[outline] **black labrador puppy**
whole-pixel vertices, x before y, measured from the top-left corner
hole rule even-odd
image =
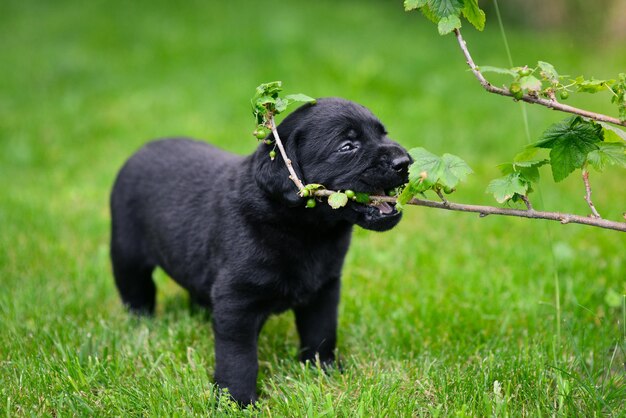
[[[375,231],[389,230],[399,222],[401,215],[392,204],[365,205],[350,201],[347,206],[336,210],[321,202],[314,208],[305,208],[306,200],[299,196],[280,155],[272,162],[268,154],[272,147],[262,143],[252,155],[244,157],[225,152],[205,143],[184,139],[166,139],[148,143],[128,160],[119,173],[111,195],[112,228],[111,256],[116,284],[124,304],[133,312],[150,314],[154,311],[156,288],[152,278],[154,267],[159,266],[190,293],[192,300],[211,309],[215,343],[215,382],[239,403],[246,404],[256,401],[257,343],[260,330],[270,314],[293,309],[301,342],[301,361],[319,359],[324,366],[334,363],[341,268],[350,242],[353,224]],[[410,158],[403,148],[388,138],[382,123],[366,107],[338,98],[326,98],[299,108],[284,119],[277,129],[296,172],[304,183],[319,183],[332,190],[352,190],[379,195],[406,182]]]

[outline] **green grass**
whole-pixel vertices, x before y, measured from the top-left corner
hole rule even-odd
[[[185,293],[159,272],[158,314],[154,320],[135,320],[124,313],[115,290],[108,260],[108,194],[117,169],[134,150],[153,137],[182,134],[203,138],[233,152],[248,153],[256,147],[248,100],[259,83],[281,78],[287,91],[319,96],[341,96],[363,103],[381,117],[392,136],[406,147],[423,146],[435,153],[448,152],[462,156],[477,172],[452,198],[458,202],[494,204],[483,188],[498,174],[496,165],[511,158],[527,141],[518,103],[484,93],[468,71],[452,37],[438,37],[435,27],[419,16],[404,14],[400,1],[232,2],[101,1],[85,2],[7,1],[0,3],[0,319],[0,414],[8,416],[150,416],[242,414],[234,406],[216,398],[211,378],[214,363],[212,334],[205,314],[190,312]],[[487,217],[410,207],[399,227],[385,235],[357,229],[344,271],[338,349],[346,367],[344,373],[325,374],[297,363],[297,337],[291,313],[270,319],[260,338],[260,404],[245,414],[269,416],[626,416],[624,308],[619,306],[626,289],[626,241],[622,233],[522,219]],[[508,32],[515,64],[547,59],[564,72],[607,78],[626,68],[623,44],[597,48],[590,42],[575,46],[570,35]],[[537,207],[587,214],[578,176],[555,186],[545,170]],[[623,170],[592,174],[595,204],[606,218],[619,219],[625,207]],[[466,37],[478,63],[506,66],[508,61],[493,17],[483,35],[467,29]],[[561,114],[529,106],[530,135],[535,137]],[[570,100],[603,112],[614,112],[606,98],[589,96]],[[276,16],[271,26],[264,22],[265,16]]]

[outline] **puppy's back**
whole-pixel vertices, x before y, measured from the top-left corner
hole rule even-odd
[[[239,180],[244,158],[224,151],[203,142],[180,138],[153,141],[147,144],[129,158],[118,174],[111,194],[112,244],[125,253],[132,253],[167,269],[168,260],[160,260],[159,254],[167,253],[171,259],[186,260],[196,253],[192,248],[195,244],[188,237],[215,235],[222,201],[227,199],[230,190],[237,190],[234,186]],[[170,274],[179,269],[171,265]]]
[[[118,175],[112,191],[112,201],[121,198],[128,193],[132,193],[133,200],[151,201],[169,196],[177,199],[214,189],[217,183],[229,170],[234,165],[240,163],[243,157],[226,152],[204,142],[183,138],[173,138],[153,141],[146,144],[127,160]]]

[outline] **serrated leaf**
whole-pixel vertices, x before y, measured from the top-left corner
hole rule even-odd
[[[485,24],[486,19],[484,11],[479,8],[478,4],[478,0],[464,0],[465,4],[462,12],[464,17],[479,31],[483,31]]]
[[[276,98],[275,101],[275,113],[277,114],[281,113],[286,110],[288,105],[289,105],[289,101],[280,98]]]
[[[539,173],[538,168],[546,164],[549,164],[549,160],[536,155],[539,153],[539,149],[535,148],[527,149],[517,154],[514,158],[514,171],[518,172],[530,182],[539,182]]]
[[[480,65],[479,70],[484,73],[489,72],[509,75],[513,77],[514,77],[518,76],[516,72],[510,69],[491,66],[481,66]]]
[[[550,162],[546,159],[541,160],[531,161],[526,161],[518,163],[504,163],[497,166],[500,170],[503,175],[506,175],[516,173],[520,175],[530,183],[539,181],[539,174],[538,167],[539,167]]]
[[[303,102],[316,104],[316,99],[313,98],[304,94],[299,93],[297,94],[293,94],[287,95],[286,94],[285,99],[291,102]]]
[[[346,194],[341,192],[335,192],[328,197],[328,203],[333,209],[337,209],[342,207],[346,205],[348,201],[348,198]]]
[[[530,185],[522,179],[519,173],[511,173],[504,177],[491,181],[485,191],[492,194],[498,203],[503,203],[513,198],[516,194],[522,196],[527,194]]]
[[[538,166],[522,167],[516,167],[517,171],[521,176],[524,179],[529,183],[536,183],[540,180],[540,176]],[[528,191],[530,193],[530,187]]]
[[[585,80],[581,75],[574,80],[578,92],[595,93],[607,89],[607,85],[613,83],[615,80],[596,80],[598,79]]]
[[[586,160],[589,153],[599,147],[593,142],[586,142],[583,138],[575,137],[568,137],[557,141],[551,149],[550,156],[553,177],[555,182],[560,182],[576,169],[582,167]]]
[[[497,166],[497,167],[503,175],[507,175],[515,172],[514,167],[515,166],[511,163],[503,163],[498,165]]]
[[[414,160],[409,169],[409,183],[414,193],[420,193],[430,189],[436,184],[438,184],[443,187],[452,189],[461,181],[465,180],[466,177],[473,172],[466,162],[456,156],[449,154],[444,154],[441,158],[420,147],[409,150],[409,153]]]
[[[258,96],[255,100],[255,105],[258,107],[263,108],[262,106],[266,104],[275,104],[277,99],[271,96],[267,95],[260,95],[262,96]]]
[[[545,158],[543,158],[538,155],[540,150],[539,148],[528,148],[515,155],[513,162],[517,166],[528,167],[535,166],[539,167],[550,162]]]
[[[465,180],[469,174],[473,173],[473,171],[466,162],[457,156],[445,153],[442,157],[443,168],[438,183],[445,187],[454,188],[458,185],[458,183]]]
[[[530,91],[537,91],[541,90],[542,86],[542,84],[540,80],[535,77],[531,75],[527,75],[529,76],[524,76],[519,79],[520,87],[525,90]]]
[[[429,0],[428,4],[430,8],[439,19],[441,19],[453,15],[458,17],[463,7],[463,3],[459,0]]]
[[[404,7],[405,11],[410,11],[424,6],[427,4],[427,0],[404,0]]]
[[[282,89],[282,81],[274,81],[272,82],[264,83],[260,85],[256,88],[256,96],[260,96],[265,95],[273,96],[279,93]]]
[[[550,148],[550,163],[552,167],[553,178],[557,182],[561,181],[577,168],[581,168],[590,152],[598,148],[597,144],[603,140],[603,135],[602,126],[592,121],[586,120],[579,116],[572,116],[562,121],[552,125],[543,133],[539,141],[531,145],[531,147],[546,148]]]
[[[420,8],[419,9],[420,11],[427,19],[436,24],[438,23],[440,19],[436,14],[431,8],[429,4],[427,4]]]
[[[599,144],[598,145],[598,149],[590,152],[587,157],[587,160],[596,170],[601,171],[608,165],[615,165],[626,169],[626,144],[619,142],[604,142]]]
[[[440,35],[445,35],[451,33],[455,29],[461,28],[461,22],[458,16],[454,15],[450,15],[440,19],[438,23],[438,30]]]
[[[541,76],[553,84],[559,84],[559,76],[555,68],[552,64],[542,61],[538,61],[538,67],[540,68]]]
[[[441,158],[429,152],[423,148],[420,147],[409,150],[409,153],[414,161],[409,167],[409,183],[415,186],[419,191],[423,191],[428,190],[431,186],[435,184],[440,176],[442,165]],[[423,187],[426,187],[422,190],[419,190]]]
[[[549,163],[549,159],[543,159],[539,160],[525,161],[514,162],[515,167],[520,168],[530,168],[532,167],[537,168]]]
[[[602,130],[602,126],[592,121],[588,121],[579,116],[571,116],[563,120],[552,125],[545,130],[538,141],[528,146],[528,148],[552,148],[556,142],[562,138],[572,138],[581,137],[588,142],[597,142],[602,141],[603,137]]]
[[[610,101],[618,106],[619,118],[622,122],[626,121],[626,73],[620,73],[618,76],[618,81],[610,87],[613,93]]]
[[[600,122],[601,127],[602,125],[604,136],[604,142],[617,142],[626,141],[626,131],[620,129],[612,126],[608,124]]]

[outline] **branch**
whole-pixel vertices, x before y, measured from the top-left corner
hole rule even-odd
[[[446,210],[479,213],[481,217],[492,215],[497,215],[549,220],[558,221],[563,224],[574,223],[592,226],[619,231],[626,232],[626,222],[620,222],[603,219],[556,212],[551,212],[537,211],[532,209],[528,210],[501,208],[489,206],[460,204],[449,202],[451,201],[442,202],[413,198],[408,204]],[[380,196],[370,196],[371,201],[394,203],[398,200],[394,197]],[[314,195],[321,197],[331,195],[335,191],[327,190],[317,190]]]
[[[293,168],[291,160],[288,157],[286,153],[283,145],[278,133],[273,114],[270,117],[270,128],[274,136],[274,138],[278,147],[284,162],[290,174],[289,178],[291,179],[298,189],[300,191],[304,189],[304,185],[298,177]]]
[[[591,188],[589,180],[589,173],[586,169],[582,169],[582,176],[585,187],[586,192],[585,196],[585,200],[590,208],[592,212],[592,217],[597,218],[601,218],[600,214],[599,214],[594,205],[591,199]]]
[[[602,114],[596,113],[560,103],[553,97],[549,99],[542,98],[535,95],[525,94],[520,100],[528,103],[541,105],[554,110],[558,110],[563,112],[575,114],[592,119],[597,121],[606,122],[621,126],[626,126],[626,121],[621,121],[617,118]],[[468,65],[473,73],[480,83],[483,88],[489,92],[510,97],[514,96],[509,90],[497,87],[488,82],[475,64],[470,54],[465,41],[459,29],[453,29],[460,47],[464,54]]]
[[[537,219],[542,219],[558,221],[563,224],[575,223],[626,232],[626,222],[619,222],[607,220],[600,218],[592,204],[590,198],[591,193],[587,177],[583,174],[587,192],[586,199],[595,215],[590,217],[554,212],[535,211],[526,197],[522,198],[527,207],[527,210],[494,207],[490,206],[459,204],[450,202],[438,191],[437,193],[442,200],[442,202],[413,198],[407,204],[455,211],[479,213],[481,217],[492,215],[510,216]],[[290,174],[289,177],[301,193],[306,188],[293,169],[292,162],[288,157],[278,133],[273,115],[269,114],[269,118],[271,130],[284,162]],[[491,86],[492,89],[497,89],[488,83],[477,69],[468,53],[466,48],[462,46],[468,58],[468,63],[483,85]],[[370,196],[370,202],[380,202],[397,203],[397,197],[381,196]],[[317,197],[327,197],[336,192],[331,190],[317,190],[312,194]],[[464,45],[460,32],[456,31],[460,43]],[[506,90],[504,95],[509,95]]]

